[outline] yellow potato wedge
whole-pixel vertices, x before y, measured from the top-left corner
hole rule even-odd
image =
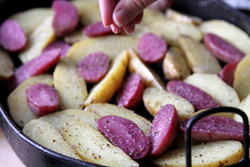
[[[191,155],[192,161],[192,167],[218,167],[230,165],[239,162],[243,157],[243,147],[241,143],[237,141],[218,141],[214,142],[210,142],[203,144],[196,145],[191,147],[192,157]],[[155,166],[162,167],[168,166],[175,167],[185,167],[186,165],[185,153],[185,149],[181,148],[176,150],[167,151],[152,161]]]
[[[189,66],[194,73],[210,73],[219,74],[222,68],[218,60],[205,46],[205,45],[196,40],[193,39],[187,36],[180,36],[179,40],[178,41],[182,50],[183,51],[189,65]]]
[[[179,36],[181,35],[185,35],[190,37],[198,41],[201,41],[203,37],[203,35],[201,31],[200,31],[198,27],[192,24],[179,22],[178,21],[170,20],[166,19],[165,21],[160,20],[159,22],[158,20],[153,22],[149,25],[149,31],[163,38],[167,41],[168,44],[173,45],[179,45],[178,40]]]
[[[238,107],[240,103],[239,97],[234,89],[223,81],[218,75],[214,74],[199,73],[195,73],[195,74],[190,75],[183,81],[194,86],[206,92],[207,93],[214,99],[216,103],[221,104],[221,106],[225,106]]]
[[[162,107],[167,104],[173,104],[176,109],[179,115],[179,119],[181,122],[181,120],[189,118],[195,111],[195,110],[191,103],[181,97],[166,91],[161,89],[150,87],[151,88],[146,88],[143,93],[143,102],[146,108],[150,113],[150,114],[154,116],[157,114],[161,107]]]
[[[250,92],[250,53],[249,53],[239,62],[236,68],[234,76],[234,81],[233,86],[237,93],[238,93],[240,100],[242,100],[248,96]]]
[[[101,18],[101,14],[100,13],[98,0],[76,0],[72,1],[72,4],[75,5],[78,11],[80,17],[80,21],[83,26],[89,25],[102,20]]]
[[[0,48],[0,81],[6,80],[12,76],[13,74],[14,76],[14,64],[10,56],[7,52]]]
[[[250,123],[250,93],[247,97],[242,100],[238,108],[244,112],[245,112],[246,116],[247,115],[249,123]],[[242,117],[240,115],[236,114],[234,116],[234,120],[239,121],[237,122],[241,122],[243,123]]]
[[[84,106],[86,106],[93,103],[102,103],[109,102],[113,96],[115,94],[122,84],[123,79],[126,72],[127,67],[129,62],[129,58],[128,51],[126,50],[122,52],[112,61],[112,63],[110,69],[104,78],[91,89],[89,95],[84,103]]]
[[[113,35],[109,36],[92,38],[89,38],[76,43],[72,45],[67,54],[68,58],[69,57],[76,63],[80,62],[83,58],[92,53],[98,52],[102,52],[106,54],[111,60],[113,59],[124,50],[131,48],[137,49],[139,38],[135,37],[125,36],[118,36]]]
[[[31,8],[33,9],[28,9],[28,10],[16,13],[9,17],[9,19],[12,19],[17,21],[21,26],[25,32],[28,37],[30,33],[46,18],[53,15],[53,9],[51,8]]]
[[[36,119],[37,117],[29,108],[27,103],[26,96],[26,90],[33,85],[38,83],[42,83],[47,84],[51,86],[53,86],[53,76],[49,74],[42,74],[44,75],[40,75],[32,77],[27,79],[23,82],[15,89],[14,89],[8,97],[7,100],[9,108],[10,114],[15,123],[22,128],[24,125],[33,119]]]
[[[107,166],[115,167],[119,166],[120,167],[129,167],[127,166],[134,167],[139,166],[137,162],[134,161],[126,154],[119,148],[114,146],[98,131],[92,128],[86,123],[85,122],[78,119],[72,119],[72,120],[66,123],[62,135],[66,141],[70,143],[76,151],[79,156],[84,160],[88,162],[94,163]]]
[[[95,113],[84,110],[72,109],[67,109],[69,110],[64,110],[40,117],[39,120],[41,120],[49,123],[61,134],[63,130],[64,124],[66,123],[73,118],[82,120],[83,121],[90,125],[90,126],[96,130],[98,130],[97,127],[96,121],[101,117],[96,114]]]
[[[199,27],[201,31],[205,34],[208,33],[212,33],[217,35],[230,43],[246,54],[250,52],[250,38],[247,33],[234,25],[230,23],[223,20],[216,20],[216,19],[214,20],[204,21]]]
[[[22,63],[24,63],[28,62],[34,58],[40,55],[43,49],[50,43],[55,40],[56,37],[54,31],[52,27],[53,16],[50,16],[46,18],[32,31],[28,37],[27,43],[25,48],[24,49],[18,56]]]
[[[129,49],[129,54],[130,58],[129,65],[129,69],[130,73],[134,72],[140,75],[143,79],[146,87],[154,87],[162,89],[165,89],[165,85],[164,83],[158,74],[149,67],[144,63],[140,60],[136,51],[132,49]]]
[[[88,95],[87,86],[85,81],[80,75],[78,71],[78,66],[71,59],[67,57],[62,57],[59,61],[55,68],[53,75],[54,79],[54,86],[58,94],[59,100],[59,107],[61,110],[70,109],[82,109],[83,107],[84,102],[86,99]]]
[[[145,118],[137,114],[132,111],[122,107],[117,106],[117,105],[105,103],[97,103],[95,104],[91,104],[87,106],[84,110],[84,111],[88,111],[96,114],[101,117],[103,116],[110,115],[114,115],[118,116],[123,117],[132,121],[137,124],[140,129],[147,135],[148,135],[151,127],[151,122]]]
[[[88,36],[87,38],[87,36],[83,34],[82,29],[78,30],[77,30],[70,34],[65,36],[64,39],[64,41],[70,44],[74,44],[75,43],[83,40],[89,38]]]
[[[170,8],[165,11],[165,15],[167,19],[173,20],[186,23],[191,23],[197,26],[201,24],[204,21],[200,18],[195,16],[193,16],[177,11],[174,10]]]
[[[50,124],[49,123],[38,119],[33,119],[35,120],[32,120],[24,126],[23,131],[24,134],[36,142],[45,147],[51,150],[66,156],[80,160],[82,160],[77,154],[75,150],[69,145],[69,143],[64,140],[60,133],[58,133],[56,129]]]
[[[235,114],[230,112],[219,112],[221,113],[211,114],[212,115],[217,116],[221,116],[230,118],[234,118]],[[190,116],[191,117],[193,117],[198,114],[206,110],[206,109],[202,110],[197,111]]]
[[[163,65],[162,65],[165,78],[166,78],[169,80],[182,80],[186,78],[187,76],[191,74],[191,70],[190,69],[186,59],[183,54],[180,48],[175,46],[168,49],[168,50],[163,60]]]

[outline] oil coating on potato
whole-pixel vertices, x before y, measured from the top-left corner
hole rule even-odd
[[[7,52],[0,48],[0,81],[5,80],[6,80],[12,76],[13,74],[14,76],[14,64],[10,56]]]

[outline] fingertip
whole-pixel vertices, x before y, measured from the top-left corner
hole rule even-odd
[[[124,30],[127,34],[132,34],[130,33],[134,32],[135,28],[135,23],[136,22],[132,21],[123,28]]]
[[[111,24],[111,27],[112,31],[116,34],[120,33],[123,29],[122,27],[118,27],[117,25],[113,24]]]

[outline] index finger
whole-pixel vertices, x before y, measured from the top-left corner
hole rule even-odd
[[[101,14],[102,20],[104,26],[110,26],[113,22],[112,15],[115,7],[118,1],[119,0],[99,0],[99,6]]]

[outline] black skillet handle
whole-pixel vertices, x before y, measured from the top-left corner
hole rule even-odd
[[[234,166],[239,165],[244,166],[244,164],[249,164],[250,159],[249,158],[249,131],[248,118],[246,114],[242,111],[236,108],[230,107],[217,107],[219,108],[215,108],[207,110],[198,114],[190,119],[187,124],[185,135],[185,141],[186,159],[186,165],[187,167],[191,167],[192,162],[191,155],[191,130],[193,125],[200,119],[211,114],[213,114],[221,112],[232,112],[238,114],[242,117],[243,121],[244,133],[244,140],[243,144],[244,148],[244,155],[242,161],[233,165],[229,165],[232,166]]]

